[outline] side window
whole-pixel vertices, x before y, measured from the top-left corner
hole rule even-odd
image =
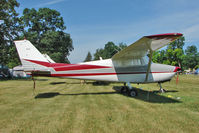
[[[120,67],[135,66],[143,66],[147,64],[148,64],[149,59],[148,58],[146,55],[145,57],[143,57],[135,59],[136,58],[132,59],[120,60],[115,60],[113,61],[114,65]]]

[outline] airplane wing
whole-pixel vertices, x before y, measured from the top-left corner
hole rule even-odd
[[[149,52],[147,51],[154,51],[161,48],[166,45],[172,42],[181,36],[183,35],[180,33],[168,33],[166,34],[160,34],[148,36],[145,36],[140,39],[126,48],[116,54],[111,58],[114,60],[123,60],[135,58],[140,58],[144,56]]]
[[[179,33],[168,33],[166,34],[159,34],[155,35],[145,36],[140,39],[126,48],[114,55],[112,58],[114,65],[117,66],[123,67],[137,65],[148,65],[146,76],[146,82],[148,78],[148,73],[150,72],[150,68],[152,61],[152,56],[153,52],[176,40],[177,39],[183,34]],[[146,56],[149,52],[149,60],[146,59]]]

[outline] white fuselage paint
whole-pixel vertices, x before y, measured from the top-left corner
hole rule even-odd
[[[151,67],[151,71],[150,73],[147,81],[145,81],[146,75],[146,70],[145,72],[138,70],[129,70],[125,69],[125,66],[121,66],[125,71],[122,70],[118,71],[117,72],[117,67],[119,66],[114,66],[111,59],[106,59],[108,60],[102,60],[89,62],[81,63],[82,64],[95,65],[106,66],[111,68],[90,69],[79,70],[61,71],[56,71],[51,68],[51,72],[52,76],[56,76],[68,78],[78,79],[82,79],[97,80],[104,81],[123,82],[141,83],[145,83],[160,82],[167,81],[171,79],[176,73],[177,72],[174,72],[175,67],[173,66],[158,64],[153,63]],[[137,66],[138,68],[140,67],[138,66]]]

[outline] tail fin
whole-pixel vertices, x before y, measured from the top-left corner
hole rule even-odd
[[[49,71],[48,66],[49,68],[50,63],[49,62],[36,48],[36,47],[33,46],[30,41],[26,40],[18,40],[20,41],[15,41],[15,43],[19,56],[20,59],[24,69],[24,71],[30,71],[28,72],[35,71]]]
[[[47,54],[43,54],[44,57],[51,63],[55,63],[55,61],[50,58]]]

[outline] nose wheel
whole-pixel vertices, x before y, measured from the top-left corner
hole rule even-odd
[[[133,89],[132,88],[128,94],[130,97],[134,97],[138,95],[137,90]]]
[[[125,82],[124,85],[121,89],[121,93],[125,95],[127,95],[131,97],[134,97],[138,95],[138,94],[137,90],[132,88],[131,86],[131,88],[125,85],[127,84]]]
[[[162,86],[160,82],[158,83],[160,88],[159,91],[161,93],[167,92],[166,91],[166,90],[162,88]]]

